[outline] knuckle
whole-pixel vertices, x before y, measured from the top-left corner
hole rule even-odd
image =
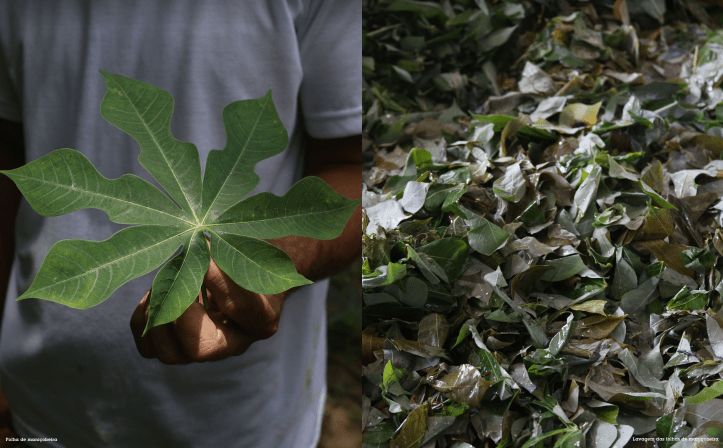
[[[202,362],[214,360],[224,357],[227,346],[226,338],[221,331],[217,330],[213,336],[205,337],[198,340],[197,342],[186,349],[187,356],[194,362]]]
[[[263,323],[258,330],[258,335],[259,339],[266,339],[271,337],[277,333],[279,325],[279,318],[277,314],[273,316],[267,316]]]
[[[227,316],[233,317],[242,315],[242,308],[241,301],[235,298],[230,296],[226,296],[223,300],[223,310],[224,314],[229,315]]]

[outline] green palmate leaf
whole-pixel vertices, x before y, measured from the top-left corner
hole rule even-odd
[[[177,141],[169,129],[174,100],[168,93],[148,84],[118,75],[103,73],[108,88],[100,111],[107,120],[134,138],[140,146],[140,163],[158,182],[168,195],[140,177],[128,174],[116,179],[106,179],[78,150],[60,149],[17,169],[0,172],[13,180],[35,210],[46,216],[54,216],[86,208],[100,208],[113,221],[124,224],[141,224],[120,231],[107,240],[98,242],[74,240],[60,241],[52,247],[31,285],[18,299],[36,298],[53,301],[75,308],[89,308],[104,301],[123,284],[163,265],[152,284],[146,330],[176,320],[198,296],[211,257],[228,276],[242,287],[257,293],[279,293],[311,282],[297,272],[291,259],[281,250],[262,240],[294,235],[328,240],[339,235],[358,203],[338,195],[319,178],[306,178],[296,183],[284,197],[263,193],[242,201],[260,180],[253,170],[256,163],[283,150],[287,143],[287,135],[276,113],[270,93],[262,98],[231,103],[224,111],[224,121],[228,137],[226,148],[210,154],[205,178],[202,183],[198,151],[193,144]]]
[[[175,252],[191,235],[191,230],[164,226],[137,226],[121,230],[110,238],[100,242],[72,240],[60,241],[52,247],[32,284],[18,299],[39,298],[61,303],[70,307],[82,309],[91,307],[104,301],[118,288],[127,282],[151,271],[156,268]]]
[[[238,101],[230,104],[223,110],[223,119],[227,134],[227,142],[224,149],[211,151],[208,158],[203,185],[203,211],[202,222],[209,222],[209,218],[214,218],[221,215],[255,187],[260,180],[253,170],[256,163],[279,153],[284,150],[288,143],[287,134],[276,112],[270,92],[260,99]]]
[[[60,149],[14,170],[2,172],[13,180],[33,208],[39,213],[46,216],[54,216],[72,212],[84,208],[96,208],[105,211],[113,222],[127,224],[153,224],[176,225],[191,224],[185,221],[183,213],[170,199],[148,182],[134,175],[127,174],[118,179],[110,180],[102,176],[85,156],[76,150],[68,149]]]
[[[171,133],[170,125],[174,101],[169,93],[151,85],[122,76],[102,72],[106,80],[107,90],[101,106],[101,113],[106,120],[128,134],[136,140],[141,148],[139,162],[186,212],[195,217],[200,208],[202,183],[198,151],[193,144],[179,141]]]
[[[346,222],[358,204],[358,202],[341,197],[318,177],[307,177],[298,182],[283,196],[276,196],[270,193],[261,193],[239,203],[217,219],[218,224],[209,225],[213,230],[238,235],[266,239],[271,239],[291,235],[310,237],[320,239],[331,239],[337,237],[344,228]]]
[[[175,320],[189,307],[198,296],[205,274],[208,269],[210,259],[207,245],[205,240],[199,232],[195,232],[186,245],[182,253],[168,261],[159,271],[153,281],[149,303],[148,314],[148,320],[145,328],[144,334],[152,327],[164,324]]]
[[[283,251],[268,243],[257,239],[227,234],[211,232],[211,255],[221,269],[238,285],[250,291],[266,294],[276,294],[295,287],[312,283],[297,272],[292,261]]]

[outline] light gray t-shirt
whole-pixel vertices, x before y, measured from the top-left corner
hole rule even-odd
[[[220,111],[230,101],[260,97],[271,88],[278,112],[292,139],[287,151],[257,166],[261,179],[257,190],[283,194],[301,174],[303,131],[317,138],[337,138],[361,133],[361,3],[357,0],[157,0],[104,1],[100,0],[0,0],[0,118],[24,122],[27,161],[33,160],[58,147],[72,147],[84,152],[105,176],[113,178],[129,172],[145,175],[137,161],[137,144],[102,119],[99,110],[104,90],[100,68],[146,81],[171,92],[177,100],[172,129],[178,138],[196,143],[204,161],[208,151],[226,143]],[[132,311],[152,281],[149,275],[123,286],[108,301],[88,311],[77,311],[49,301],[15,299],[28,285],[52,243],[64,238],[105,239],[120,228],[96,209],[59,217],[41,218],[23,202],[17,222],[17,245],[0,337],[0,382],[11,404],[16,430],[22,436],[57,438],[61,447],[310,447],[317,441],[325,391],[325,282],[297,291],[287,299],[277,335],[256,343],[245,354],[218,362],[170,367],[138,355],[128,326]]]

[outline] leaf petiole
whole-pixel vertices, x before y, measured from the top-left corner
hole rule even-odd
[[[201,291],[202,301],[205,310],[206,309],[207,311],[208,307],[208,301],[207,290],[204,282],[202,285]]]

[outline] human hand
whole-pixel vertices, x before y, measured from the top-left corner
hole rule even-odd
[[[162,362],[168,364],[181,364],[216,360],[240,354],[246,351],[253,342],[271,337],[276,333],[286,293],[271,295],[258,294],[247,291],[238,286],[211,261],[204,283],[208,293],[208,304],[204,307],[200,297],[176,321],[150,329],[145,337],[141,336],[146,323],[149,292],[140,301],[131,318],[131,327],[138,350],[141,355],[148,358],[157,358]]]

